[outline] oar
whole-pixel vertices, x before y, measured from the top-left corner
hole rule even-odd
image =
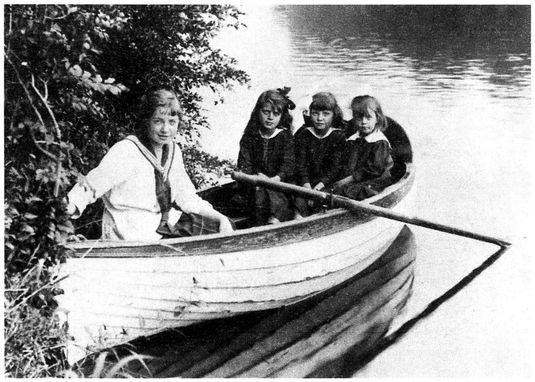
[[[504,248],[510,246],[511,244],[501,239],[496,238],[450,226],[415,217],[408,216],[392,210],[374,205],[358,201],[341,196],[314,190],[287,183],[274,181],[255,175],[249,175],[239,172],[234,172],[231,177],[239,182],[243,182],[301,196],[305,198],[323,201],[335,207],[341,207],[353,211],[362,211],[374,215],[390,219],[447,233],[494,244]]]

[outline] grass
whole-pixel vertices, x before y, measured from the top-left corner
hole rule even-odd
[[[5,275],[4,308],[4,376],[14,378],[37,378],[58,376],[67,368],[64,351],[64,345],[67,339],[66,333],[56,318],[50,313],[51,307],[49,302],[50,292],[54,289],[52,283],[42,283],[41,276],[44,266],[40,263],[23,273],[9,276]]]
[[[43,282],[41,277],[44,271],[50,274],[57,274],[57,269],[43,269],[43,263],[41,262],[22,274],[5,276],[4,305],[4,378],[92,377],[97,378],[132,377],[128,372],[128,364],[133,361],[139,362],[147,369],[144,360],[152,357],[140,355],[130,351],[130,355],[121,358],[113,351],[98,354],[90,368],[79,369],[74,365],[68,365],[66,354],[66,344],[69,338],[65,327],[53,313],[54,306],[53,297],[58,291],[53,282]]]
[[[141,376],[140,372],[132,373],[129,369],[129,364],[132,362],[139,362],[147,372],[148,375],[151,376],[151,372],[145,362],[145,360],[155,358],[151,356],[141,355],[129,350],[130,354],[126,356],[120,356],[113,348],[108,351],[102,352],[92,358],[89,367],[87,365],[82,368],[77,370],[78,375],[85,375],[86,377],[97,378],[114,378],[121,377],[128,378]]]

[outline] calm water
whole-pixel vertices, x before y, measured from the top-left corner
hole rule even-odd
[[[417,187],[414,215],[508,239],[516,244],[487,273],[416,328],[398,344],[387,350],[356,376],[526,376],[531,365],[526,354],[534,346],[528,339],[528,282],[528,238],[533,178],[532,162],[533,140],[531,125],[531,90],[530,7],[487,7],[331,6],[308,6],[244,7],[246,28],[222,34],[215,44],[238,60],[240,65],[251,77],[251,86],[224,93],[226,103],[214,107],[208,93],[205,106],[212,129],[203,135],[203,145],[210,152],[233,160],[237,159],[239,139],[258,95],[268,88],[292,86],[291,95],[298,105],[294,113],[294,126],[302,125],[301,111],[306,108],[315,92],[332,91],[350,119],[348,105],[353,96],[370,93],[380,100],[386,113],[404,126],[412,140],[417,162]],[[496,249],[492,246],[416,228],[418,247],[417,280],[413,297],[401,322],[412,316],[480,263]]]

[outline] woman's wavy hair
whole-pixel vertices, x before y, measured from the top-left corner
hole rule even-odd
[[[291,131],[291,129],[293,118],[289,112],[295,108],[295,105],[288,96],[288,94],[291,88],[285,87],[283,88],[266,90],[260,95],[251,113],[250,118],[245,129],[244,134],[250,134],[256,132],[261,126],[259,115],[261,109],[268,104],[272,105],[273,109],[281,113],[281,118],[278,127]]]
[[[159,86],[150,89],[142,96],[137,117],[137,121],[135,127],[135,133],[139,138],[146,135],[149,122],[155,111],[160,111],[163,115],[178,116],[179,118],[179,128],[182,121],[183,111],[176,93],[170,86]]]
[[[351,103],[351,108],[353,115],[352,123],[356,129],[355,117],[359,116],[359,115],[363,116],[368,114],[368,110],[371,110],[375,112],[377,120],[376,127],[380,131],[384,131],[388,126],[387,119],[384,114],[381,106],[378,100],[374,97],[367,95],[363,95],[354,97]]]

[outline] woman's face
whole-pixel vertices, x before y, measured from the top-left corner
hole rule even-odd
[[[281,112],[275,109],[271,103],[266,103],[259,111],[259,120],[262,128],[266,130],[273,130],[279,125],[281,118]]]
[[[162,146],[171,143],[176,135],[177,134],[180,120],[179,121],[179,116],[174,116],[162,113],[161,110],[156,110],[152,116],[149,121],[148,136],[154,146]]]
[[[369,108],[365,113],[360,113],[353,110],[353,117],[357,128],[361,135],[364,136],[368,135],[374,131],[375,131],[377,123],[377,117],[375,111]]]

